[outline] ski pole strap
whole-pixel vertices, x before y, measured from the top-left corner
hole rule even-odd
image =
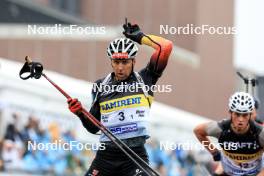
[[[43,68],[42,64],[37,62],[29,62],[31,63],[25,62],[24,66],[22,68],[19,73],[20,78],[24,80],[31,78],[39,79],[40,78],[42,74]]]

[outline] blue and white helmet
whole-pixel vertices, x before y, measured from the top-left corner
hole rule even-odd
[[[237,92],[231,96],[229,100],[229,110],[233,112],[242,113],[251,113],[253,111],[254,107],[254,103],[255,103],[253,98],[249,93],[241,92]]]
[[[118,38],[111,42],[107,49],[107,54],[110,59],[133,59],[136,57],[138,50],[138,48],[136,44],[131,40],[127,38]]]

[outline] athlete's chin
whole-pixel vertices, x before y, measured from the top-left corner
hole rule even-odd
[[[121,80],[121,81],[126,79],[128,77],[126,75],[122,74],[118,74],[117,78],[119,79],[117,80]]]
[[[239,132],[244,131],[246,128],[246,126],[241,126],[243,125],[239,126],[238,125],[237,130]]]
[[[238,133],[239,132],[243,131],[243,128],[237,128]]]

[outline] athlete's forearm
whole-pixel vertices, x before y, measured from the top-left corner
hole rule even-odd
[[[83,126],[85,127],[87,131],[93,134],[96,134],[99,130],[99,128],[94,125],[83,113],[79,114],[78,117],[79,117],[81,121]]]
[[[213,155],[218,152],[218,151],[215,145],[210,141],[208,137],[202,136],[200,135],[196,135],[196,136],[202,145]]]
[[[173,45],[172,42],[164,38],[153,35],[147,35],[147,38],[145,35],[141,40],[141,44],[147,45],[155,49],[155,51],[152,55],[149,64],[149,68],[154,72],[158,74],[161,74],[167,65],[168,59],[172,50]]]
[[[218,151],[216,147],[210,140],[208,137],[208,136],[205,130],[206,124],[200,124],[202,125],[198,125],[194,130],[194,134],[195,134],[197,138],[204,147],[213,155],[217,152],[218,152]]]

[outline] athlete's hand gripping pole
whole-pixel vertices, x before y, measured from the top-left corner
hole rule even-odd
[[[159,176],[159,174],[154,170],[141,158],[123,142],[119,139],[108,129],[91,114],[84,108],[82,108],[82,112],[85,116],[87,118],[105,134],[114,144],[132,160],[139,168],[149,176]],[[69,95],[62,89],[56,84],[46,75],[43,72],[43,68],[42,64],[37,62],[33,62],[27,55],[25,59],[26,61],[19,74],[21,79],[25,80],[29,78],[34,78],[39,79],[42,75],[46,79],[59,91],[68,99],[72,99],[70,95]],[[24,73],[29,73],[29,75],[25,77],[21,75],[26,74]]]

